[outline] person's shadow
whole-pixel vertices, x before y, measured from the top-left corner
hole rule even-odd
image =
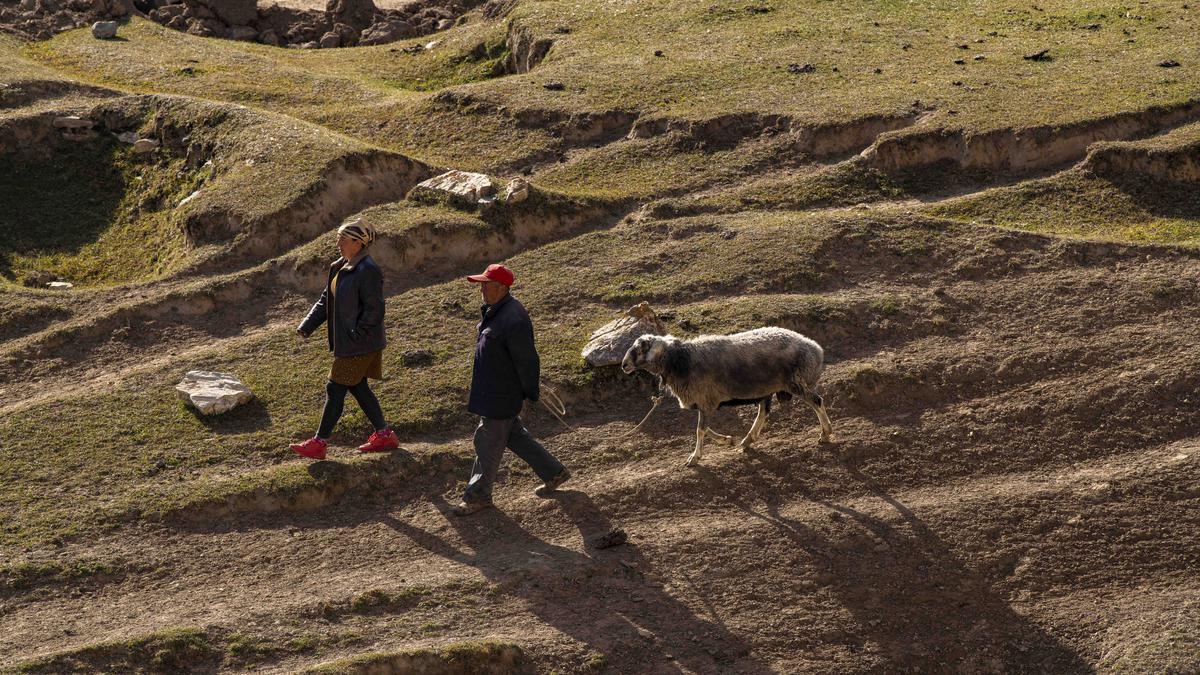
[[[421,547],[443,557],[476,567],[501,593],[526,600],[529,610],[550,626],[610,658],[618,653],[623,664],[636,664],[638,673],[712,672],[772,672],[772,668],[750,656],[750,643],[730,631],[718,618],[706,620],[667,593],[652,577],[652,567],[633,544],[580,552],[540,540],[496,508],[468,518],[453,517],[447,503],[438,497],[433,503],[473,552],[464,551],[421,529],[386,514],[383,522]],[[612,524],[587,495],[577,490],[559,491],[555,497],[562,509],[579,529],[585,541],[612,531]]]

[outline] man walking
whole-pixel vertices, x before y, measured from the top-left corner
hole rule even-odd
[[[480,284],[484,303],[478,332],[468,410],[482,417],[474,435],[474,445],[477,457],[461,503],[453,510],[454,515],[466,516],[492,506],[492,489],[506,446],[530,466],[545,484],[534,491],[538,496],[547,497],[570,477],[570,472],[527,431],[519,416],[525,400],[536,402],[539,397],[540,361],[535,347],[532,323],[524,307],[509,293],[515,277],[507,267],[493,263],[481,274],[467,276],[468,281]]]

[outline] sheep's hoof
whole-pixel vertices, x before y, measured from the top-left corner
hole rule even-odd
[[[831,435],[827,434],[822,434],[819,439],[819,443],[831,443],[832,439]]]
[[[726,440],[726,444],[730,446],[735,446],[737,442],[735,441],[737,440],[732,437],[730,437]]]
[[[747,444],[740,444],[735,447],[735,449],[742,453],[745,453],[749,451],[751,446]]]
[[[697,457],[693,456],[686,461],[685,466],[692,467],[696,466],[699,463]]]

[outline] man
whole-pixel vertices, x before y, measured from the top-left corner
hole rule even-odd
[[[466,276],[468,282],[479,283],[484,303],[478,332],[468,410],[482,417],[474,435],[474,445],[477,457],[461,503],[452,511],[455,515],[466,516],[492,506],[492,488],[506,447],[531,466],[545,484],[534,491],[539,497],[547,497],[570,477],[569,471],[535,439],[528,433],[519,416],[525,400],[536,402],[539,397],[540,362],[536,351],[532,324],[526,310],[509,292],[515,276],[507,267],[493,263],[482,274]]]

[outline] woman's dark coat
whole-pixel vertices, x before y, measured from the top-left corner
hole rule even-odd
[[[299,326],[299,331],[307,337],[323,323],[329,321],[328,337],[330,349],[336,357],[358,356],[381,350],[387,345],[383,323],[384,313],[383,277],[380,269],[370,256],[365,256],[349,270],[342,270],[348,261],[341,257],[331,265],[324,292]],[[330,283],[341,269],[334,298],[330,302]]]

